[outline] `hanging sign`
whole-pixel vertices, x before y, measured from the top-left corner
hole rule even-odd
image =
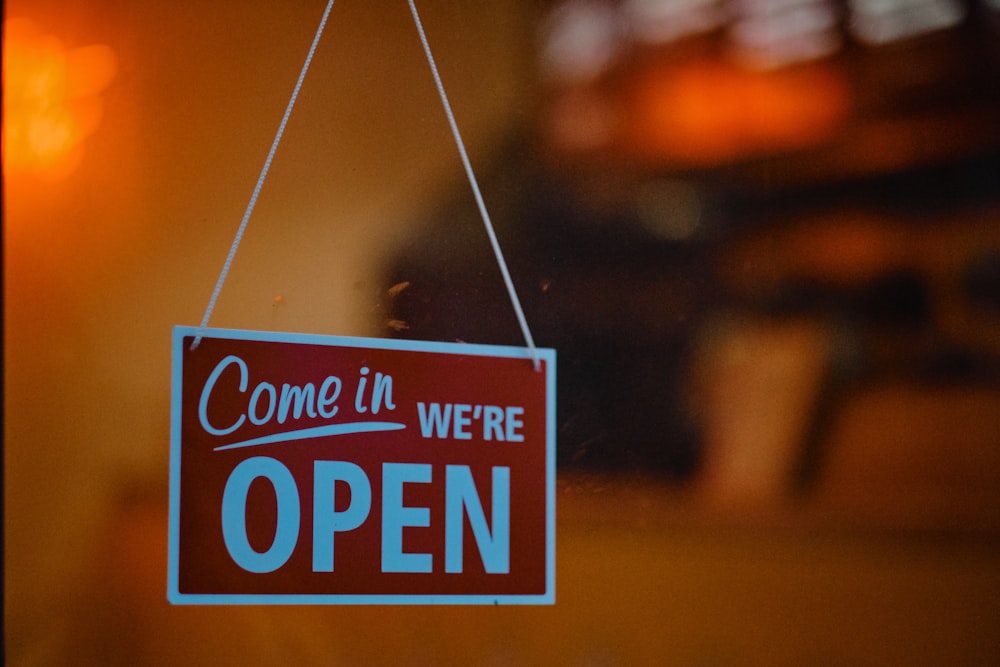
[[[195,327],[175,327],[173,345],[168,598],[175,604],[415,603],[428,604],[554,603],[555,351],[538,348],[538,370],[528,350],[520,348],[207,329],[194,350]]]

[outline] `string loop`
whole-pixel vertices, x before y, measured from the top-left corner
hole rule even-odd
[[[531,354],[535,370],[540,370],[540,358],[528,325],[476,179],[435,62],[418,12],[413,0],[409,0],[410,9],[464,168],[506,288],[527,346]],[[190,349],[194,351],[199,345],[252,213],[287,123],[334,3],[334,0],[329,0],[315,35],[255,187],[219,276],[205,312]]]

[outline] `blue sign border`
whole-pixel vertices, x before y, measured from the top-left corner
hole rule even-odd
[[[200,334],[204,338],[295,343],[333,346],[515,358],[523,358],[529,363],[534,359],[529,348],[490,345],[333,336],[326,335],[208,328],[200,330],[196,327],[178,325],[173,328],[171,372],[171,412],[168,565],[168,601],[173,604],[207,605],[212,604],[247,605],[317,605],[321,604],[472,605],[527,604],[550,605],[555,603],[555,477],[556,435],[555,431],[556,365],[556,351],[548,348],[535,348],[538,358],[546,362],[546,589],[541,595],[357,595],[241,594],[184,594],[179,591],[179,562],[181,410],[183,338]]]

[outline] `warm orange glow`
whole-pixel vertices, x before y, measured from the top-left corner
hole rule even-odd
[[[846,85],[834,71],[818,65],[766,73],[745,71],[722,63],[702,62],[675,68],[654,69],[638,80],[629,126],[634,132],[629,141],[639,150],[656,157],[696,164],[710,165],[750,155],[806,147],[829,136],[846,114],[849,99]]]
[[[9,19],[4,22],[4,66],[3,163],[5,171],[34,173],[47,178],[60,178],[71,172],[78,164],[82,155],[82,142],[98,128],[103,110],[99,94],[110,82],[116,70],[116,59],[111,49],[101,44],[68,50],[54,37],[42,34],[32,22],[26,19]]]

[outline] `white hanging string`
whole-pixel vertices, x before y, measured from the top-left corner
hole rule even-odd
[[[414,0],[409,0],[410,9],[446,115],[483,222],[524,338],[532,356],[535,370],[540,370],[540,359],[501,249],[482,196],[437,68],[426,37]]]
[[[334,0],[329,0],[316,32],[274,139],[226,259],[190,349],[194,350],[198,347],[234,258],[257,200],[298,95],[334,3]]]
[[[409,0],[411,12],[447,118],[489,239],[524,338],[532,357],[535,369],[540,370],[540,358],[482,196],[449,102],[414,2]],[[196,349],[202,338],[240,243],[277,149],[335,0],[329,0],[318,27],[269,152],[211,296],[209,302],[190,349]]]

